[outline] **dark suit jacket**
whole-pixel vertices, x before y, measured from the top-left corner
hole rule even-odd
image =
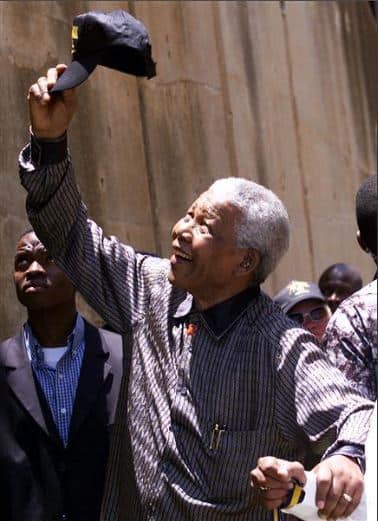
[[[25,521],[26,517],[24,512],[33,512],[33,519],[43,519],[43,515],[42,509],[37,500],[39,494],[38,487],[33,478],[33,474],[28,457],[16,440],[11,411],[11,402],[5,377],[5,371],[0,366],[0,519],[8,521]]]
[[[22,332],[0,344],[0,365],[5,366],[5,376],[8,387],[11,428],[13,432],[13,442],[6,448],[7,464],[17,475],[11,493],[16,497],[19,511],[8,518],[13,521],[97,521],[99,516],[107,462],[111,429],[114,419],[122,373],[122,340],[119,335],[95,328],[86,322],[85,327],[86,346],[71,421],[68,445],[65,449],[59,436],[43,393],[33,374],[25,349]],[[5,429],[0,423],[0,433]]]

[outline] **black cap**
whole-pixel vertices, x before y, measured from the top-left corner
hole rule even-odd
[[[155,63],[151,56],[151,47],[148,34],[144,25],[124,10],[116,10],[109,13],[94,11],[78,15],[74,18],[72,30],[72,61],[65,71],[56,83],[51,92],[57,92],[75,87],[84,82],[93,71],[98,64],[106,67],[137,76],[146,76],[150,78],[156,75]]]
[[[325,297],[321,292],[317,284],[309,282],[293,280],[288,285],[278,292],[276,296],[273,299],[282,309],[286,313],[296,304],[302,301],[314,299],[325,303]]]

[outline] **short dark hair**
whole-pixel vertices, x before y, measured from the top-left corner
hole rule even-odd
[[[322,292],[324,293],[325,285],[328,285],[330,279],[342,280],[348,283],[355,292],[362,288],[363,282],[360,274],[357,268],[356,268],[350,264],[339,262],[331,265],[323,271],[319,279],[318,284]]]
[[[373,174],[363,181],[358,190],[356,196],[356,216],[361,238],[363,242],[373,255],[377,257],[377,204],[378,200],[377,193],[377,174]]]

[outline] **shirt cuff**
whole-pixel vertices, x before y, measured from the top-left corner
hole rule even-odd
[[[340,455],[348,457],[354,460],[359,466],[362,472],[365,473],[366,468],[365,455],[364,448],[352,445],[346,445],[341,447],[340,447],[334,452],[327,454],[327,457],[335,456],[336,455]]]
[[[67,156],[67,133],[65,133],[60,137],[56,139],[37,139],[31,131],[31,160],[33,164],[37,168],[53,164],[57,164],[63,161]]]

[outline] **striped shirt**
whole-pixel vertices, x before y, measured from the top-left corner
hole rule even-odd
[[[55,369],[46,364],[44,359],[43,346],[40,346],[31,329],[30,325],[26,323],[23,328],[25,345],[28,356],[31,362],[33,371],[43,392],[49,407],[55,424],[58,430],[62,442],[66,446],[68,442],[70,424],[80,373],[85,348],[84,335],[84,321],[78,313],[75,325],[73,330],[67,339],[67,351],[58,362]]]
[[[214,333],[203,314],[197,311],[191,295],[171,285],[168,280],[169,261],[139,254],[113,237],[105,237],[101,229],[89,219],[74,180],[71,162],[60,150],[55,154],[59,162],[41,160],[43,152],[33,152],[26,146],[20,157],[22,183],[28,191],[27,206],[29,217],[40,238],[88,301],[114,329],[127,335],[132,348],[129,384],[122,387],[112,447],[102,515],[102,521],[227,521],[269,521],[273,515],[258,506],[249,483],[249,474],[260,456],[268,455],[303,461],[309,448],[319,454],[342,453],[344,444],[360,449],[366,436],[372,405],[352,390],[340,372],[330,364],[310,333],[296,327],[266,295],[259,293],[224,331]],[[122,397],[128,391],[128,403]]]

